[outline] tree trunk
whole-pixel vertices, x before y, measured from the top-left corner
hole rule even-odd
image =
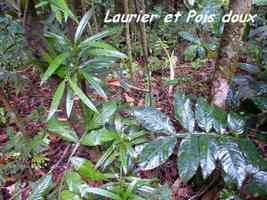
[[[216,71],[215,71],[211,87],[211,103],[221,108],[226,109],[226,101],[229,90],[229,85],[232,78],[235,73],[237,62],[238,62],[240,46],[244,32],[246,24],[244,23],[230,23],[225,24],[224,31],[221,39],[220,46],[216,63]],[[233,14],[242,15],[249,14],[251,9],[251,4],[252,4],[251,0],[230,0],[229,10],[233,10]]]
[[[24,9],[24,13],[23,26],[27,43],[32,52],[34,57],[38,59],[42,58],[44,54],[47,50],[47,44],[45,39],[43,36],[43,25],[37,15],[34,2],[33,0],[28,0],[26,4]]]

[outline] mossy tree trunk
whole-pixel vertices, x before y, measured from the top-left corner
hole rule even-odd
[[[246,24],[237,22],[239,23],[226,23],[225,25],[223,34],[221,39],[220,44],[218,55],[216,63],[216,70],[213,79],[211,87],[211,103],[221,108],[226,109],[226,102],[229,89],[230,82],[235,73],[239,57],[239,53],[240,47]],[[251,9],[251,4],[252,4],[251,0],[231,0],[229,6],[229,10],[233,10],[233,14],[242,15],[249,14]]]

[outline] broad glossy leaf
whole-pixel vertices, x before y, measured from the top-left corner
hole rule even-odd
[[[78,86],[76,83],[71,80],[69,80],[69,84],[71,88],[74,92],[87,107],[93,111],[97,113],[98,113],[98,112],[95,106],[94,105],[89,99]]]
[[[192,104],[190,99],[185,96],[185,95],[178,92],[178,93],[175,94],[174,106],[176,119],[179,121],[183,128],[187,130],[191,133],[193,132],[195,128],[195,124],[194,113],[192,109]]]
[[[214,107],[213,112],[213,127],[216,131],[218,133],[222,134],[226,133],[227,129],[227,115],[225,111],[217,107]]]
[[[70,126],[67,122],[62,122],[58,120],[54,117],[48,121],[48,131],[53,133],[57,135],[63,139],[70,142],[78,142],[78,135],[77,137],[76,133]]]
[[[232,180],[236,182],[239,188],[241,187],[243,183],[246,178],[246,170],[247,162],[246,158],[239,148],[238,144],[233,141],[229,139],[221,143],[216,154],[216,157],[220,162],[224,171]]]
[[[195,44],[200,45],[201,43],[201,41],[196,37],[192,34],[188,32],[179,32],[178,35],[185,40]]]
[[[93,181],[105,180],[105,175],[99,171],[95,169],[95,167],[92,162],[83,158],[77,157],[72,157],[71,160],[72,165],[73,165],[75,170],[82,176],[88,178]]]
[[[80,39],[84,31],[84,30],[90,19],[92,17],[93,11],[91,8],[89,11],[85,13],[85,14],[82,18],[79,24],[75,33],[75,35],[74,40],[76,44]]]
[[[41,81],[41,85],[42,84],[50,78],[50,76],[54,74],[55,72],[59,67],[65,60],[69,55],[69,53],[65,53],[58,55],[50,64],[47,70],[42,77]]]
[[[191,135],[184,139],[180,145],[177,164],[180,176],[185,183],[187,182],[196,174],[198,167],[201,167],[202,174],[204,178],[205,179],[212,174],[216,167],[216,163],[215,154],[218,146],[215,139],[212,137],[204,134],[199,136],[195,135]]]
[[[46,175],[48,176],[45,176],[40,179],[35,183],[33,185],[31,193],[29,195],[28,200],[43,200],[45,199],[44,195],[48,192],[49,189],[52,185],[53,184],[52,177],[51,175]]]
[[[163,133],[169,135],[174,135],[176,132],[174,127],[170,119],[163,113],[154,108],[146,107],[142,107],[140,108],[136,108],[132,110],[132,113],[135,118],[143,127],[149,131],[156,133]]]
[[[169,137],[165,138],[162,138],[151,142],[145,145],[140,155],[139,164],[142,170],[150,170],[155,168],[159,166],[168,160],[168,159],[172,154],[173,152],[177,141],[175,137]]]
[[[103,145],[105,143],[112,141],[117,137],[117,133],[111,130],[110,130],[103,128],[104,129],[95,130],[88,133],[81,139],[81,144],[88,146],[92,146]]]
[[[197,122],[199,127],[207,132],[210,132],[212,128],[213,122],[213,117],[212,115],[213,111],[213,107],[210,106],[205,99],[201,98],[198,98],[196,105],[195,115],[196,119]]]
[[[229,130],[234,132],[235,133],[240,134],[244,133],[246,126],[245,128],[246,122],[243,117],[242,117],[236,113],[230,112],[227,117],[227,119]]]
[[[82,71],[82,74],[87,81],[89,82],[91,87],[96,90],[96,91],[99,95],[105,99],[107,99],[107,96],[101,85],[101,80],[97,78],[92,76],[84,71]]]
[[[59,85],[55,92],[54,96],[53,97],[49,112],[47,120],[52,119],[50,118],[54,115],[58,108],[61,100],[64,94],[65,86],[65,80],[63,80]]]
[[[66,111],[68,118],[70,117],[74,102],[74,96],[75,96],[73,92],[69,87],[67,91],[66,102]]]
[[[179,149],[177,164],[179,175],[185,184],[186,183],[196,174],[200,161],[199,150],[198,141],[198,137],[196,137],[192,135],[184,139],[181,143]]]
[[[67,190],[66,190],[62,192],[61,195],[61,200],[82,200],[79,195],[76,194]]]

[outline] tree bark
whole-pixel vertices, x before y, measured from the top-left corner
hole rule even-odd
[[[216,63],[216,69],[212,80],[211,91],[211,103],[221,108],[226,109],[226,102],[229,89],[230,82],[236,70],[236,65],[238,61],[239,55],[240,46],[244,32],[246,24],[244,23],[230,23],[225,24],[224,31],[220,42],[220,46]],[[233,10],[233,14],[241,15],[245,15],[250,13],[252,1],[250,0],[230,0],[229,10]]]

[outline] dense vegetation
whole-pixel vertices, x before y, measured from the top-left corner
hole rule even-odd
[[[60,200],[103,199],[124,200],[216,200],[267,199],[267,0],[169,0],[163,1],[151,0],[21,0],[0,1],[0,196],[2,200],[39,200],[43,199]],[[184,13],[177,21],[167,22],[159,17],[149,23],[103,23],[107,12],[111,17],[120,14],[138,14],[142,16],[146,13],[163,16],[179,12]],[[246,22],[222,23],[222,16],[231,11],[242,16],[258,16]],[[188,20],[186,16],[193,10],[200,15],[207,16],[214,15],[213,20],[199,23],[197,19]]]

